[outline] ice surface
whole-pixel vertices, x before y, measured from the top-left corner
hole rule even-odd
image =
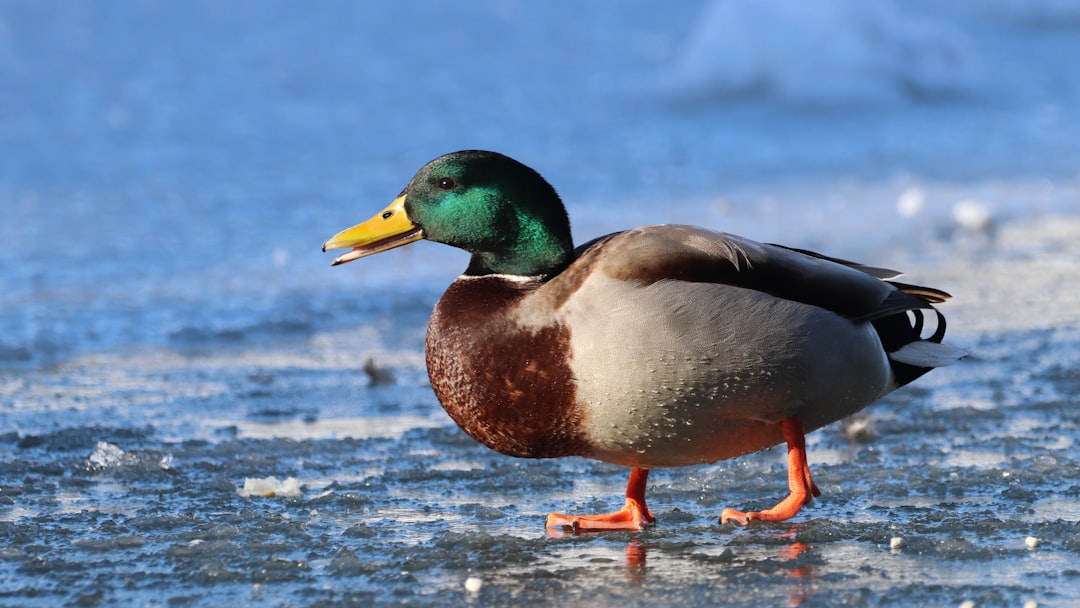
[[[0,604],[25,606],[194,604],[337,605],[945,605],[1072,605],[1079,602],[1080,432],[1080,70],[1080,2],[783,2],[779,0],[605,5],[576,2],[346,3],[316,7],[274,0],[179,3],[0,3],[0,476]],[[611,510],[621,502],[626,471],[583,460],[515,461],[482,448],[454,427],[433,399],[424,368],[424,327],[434,301],[467,261],[463,254],[426,242],[334,269],[318,248],[329,235],[384,208],[421,164],[443,152],[474,147],[502,150],[542,171],[567,201],[577,241],[646,222],[691,223],[905,271],[905,280],[948,290],[949,342],[972,353],[965,362],[928,375],[864,411],[860,419],[810,435],[810,463],[824,493],[791,522],[739,530],[717,525],[721,509],[767,507],[784,492],[783,450],[650,476],[649,500],[661,523],[645,533],[549,537],[541,527],[547,512]],[[296,478],[300,496],[259,501],[239,495],[240,479]]]

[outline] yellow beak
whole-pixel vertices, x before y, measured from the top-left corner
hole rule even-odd
[[[403,194],[394,200],[389,206],[369,220],[339,232],[324,243],[323,252],[333,249],[352,248],[350,251],[338,257],[331,263],[335,266],[407,244],[424,238],[423,229],[415,225],[408,217],[404,207],[405,195]]]

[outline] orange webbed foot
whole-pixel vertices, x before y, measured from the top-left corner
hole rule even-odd
[[[790,495],[773,507],[764,511],[752,512],[743,512],[728,508],[721,513],[720,524],[731,522],[746,526],[750,521],[768,521],[775,522],[784,521],[793,517],[813,498],[820,495],[820,491],[812,479],[806,457],[805,438],[801,421],[796,417],[781,421],[781,430],[788,447],[788,475]]]
[[[561,528],[576,532],[581,531],[620,530],[640,530],[646,528],[654,522],[655,518],[644,504],[639,504],[628,499],[624,507],[620,510],[612,513],[596,515],[569,515],[557,513],[553,513],[548,516],[546,523],[546,528]]]
[[[636,467],[631,470],[627,488],[626,503],[621,510],[609,514],[579,516],[553,513],[547,517],[546,528],[560,528],[572,531],[630,530],[634,531],[643,529],[655,522],[655,518],[645,503],[645,490],[648,470]]]

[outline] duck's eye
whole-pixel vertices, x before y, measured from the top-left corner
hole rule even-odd
[[[450,190],[454,188],[456,184],[455,184],[454,180],[448,177],[444,177],[439,180],[438,185],[439,188],[445,190]]]

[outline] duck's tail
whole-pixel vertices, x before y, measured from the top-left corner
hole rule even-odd
[[[945,316],[931,305],[946,301],[951,296],[947,293],[936,289],[889,281],[902,293],[924,300],[924,308],[911,310],[872,321],[892,365],[897,386],[903,386],[935,368],[953,364],[965,358],[968,352],[942,343],[946,330]],[[925,310],[934,314],[934,331],[928,336],[923,338],[926,316]]]

